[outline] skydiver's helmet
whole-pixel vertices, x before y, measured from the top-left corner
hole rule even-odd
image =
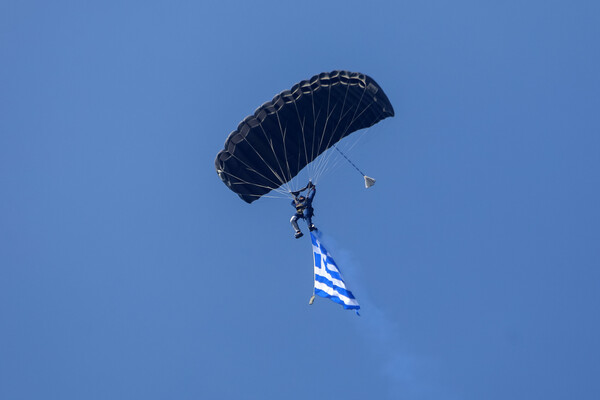
[[[306,198],[303,196],[299,196],[298,199],[299,202],[301,202],[305,201]]]

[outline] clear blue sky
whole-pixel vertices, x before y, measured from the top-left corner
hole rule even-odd
[[[197,1],[4,1],[0,12],[0,399],[291,399],[323,398],[366,399],[600,399],[600,210],[600,6],[595,1],[304,1],[203,2]],[[285,200],[263,199],[249,206],[226,188],[215,173],[213,159],[238,122],[273,95],[314,74],[338,69],[368,73],[385,89],[397,115],[371,129],[351,156],[378,184],[367,192],[358,173],[346,165],[321,181],[315,203],[317,225],[327,234],[329,247],[363,308],[361,318],[324,299],[307,304],[313,288],[310,239],[293,240],[289,219],[293,210]]]

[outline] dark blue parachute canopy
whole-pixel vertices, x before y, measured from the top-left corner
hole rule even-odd
[[[250,203],[293,179],[304,167],[343,138],[358,130],[369,127],[394,114],[393,108],[382,88],[371,78],[364,74],[345,71],[334,71],[316,75],[275,96],[273,100],[262,105],[251,115],[245,118],[228,137],[222,150],[216,155],[215,166],[218,174],[225,184],[245,201]]]

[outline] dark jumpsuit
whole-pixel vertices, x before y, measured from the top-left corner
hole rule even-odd
[[[316,188],[313,186],[309,191],[307,195],[303,201],[299,201],[299,196],[296,196],[294,200],[290,203],[296,208],[296,214],[292,217],[290,221],[296,233],[300,232],[297,221],[299,219],[305,219],[309,227],[312,225],[312,219],[313,213],[312,202],[314,197],[316,193]]]

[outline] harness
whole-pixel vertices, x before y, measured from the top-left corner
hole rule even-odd
[[[294,196],[293,205],[296,210],[296,214],[299,218],[304,216],[304,211],[307,210],[311,216],[313,215],[312,202],[312,198],[308,197],[300,196],[296,197],[299,192],[294,192]],[[303,197],[302,201],[299,197]]]
[[[306,202],[299,202],[301,203],[296,203],[295,206],[297,213],[297,214],[302,215],[304,210],[308,207],[307,206]]]

